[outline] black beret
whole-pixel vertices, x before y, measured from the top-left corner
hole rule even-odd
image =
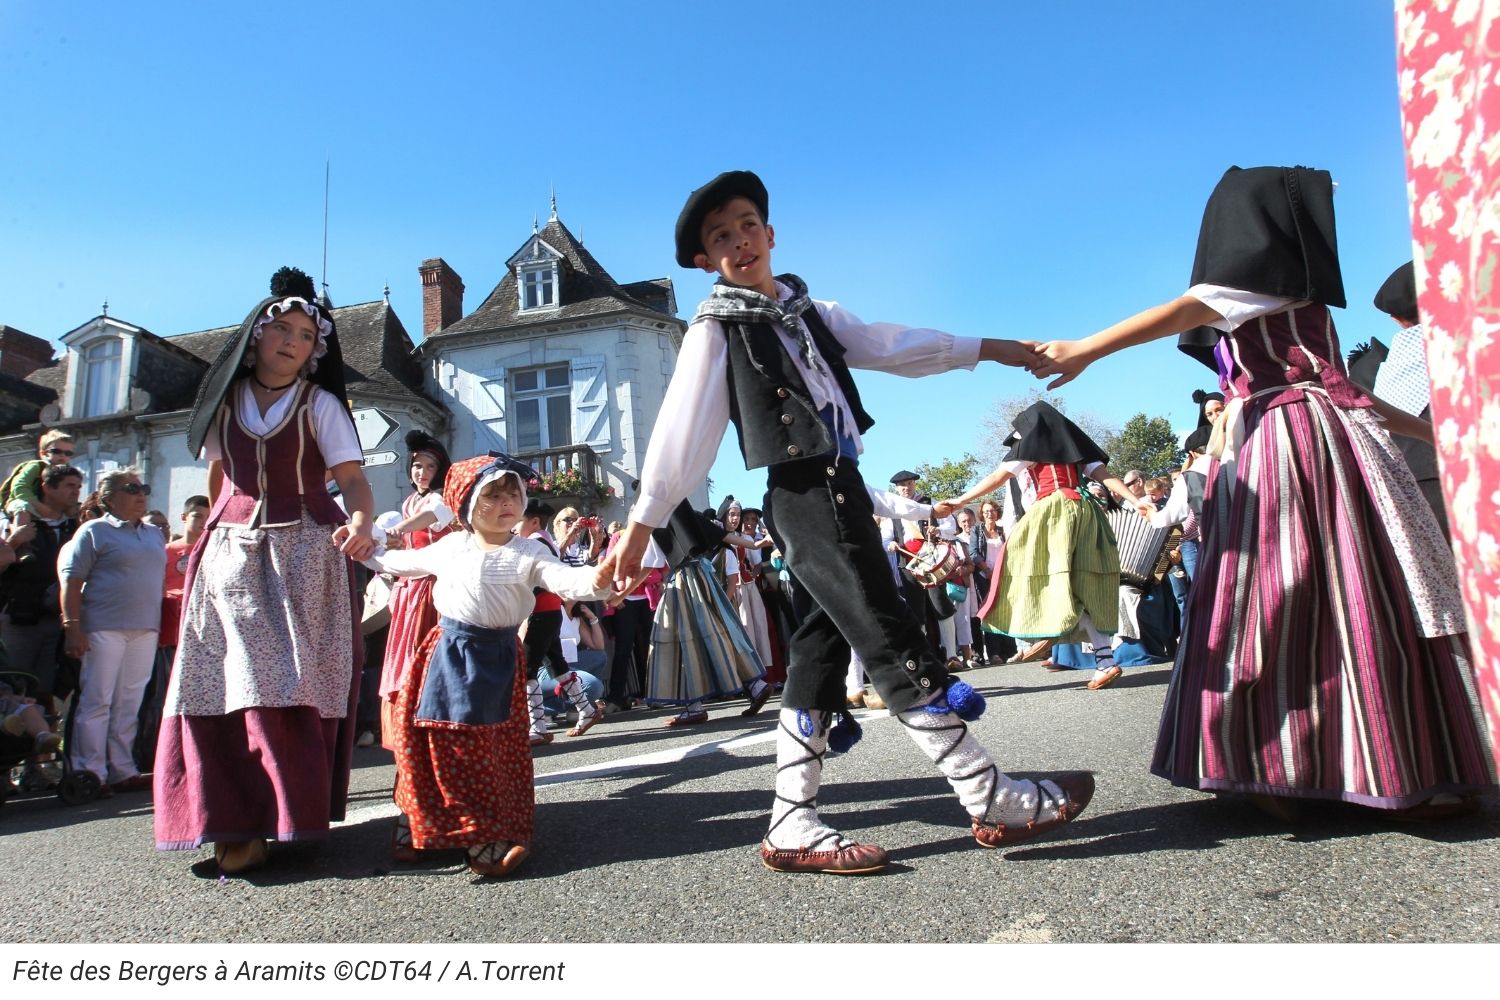
[[[1373,303],[1378,310],[1399,320],[1414,320],[1418,318],[1418,302],[1415,284],[1414,263],[1409,261],[1394,271],[1382,285],[1374,298]]]
[[[916,480],[920,478],[917,474],[908,470],[900,470],[890,478],[890,483],[894,485],[904,482]]]
[[[694,268],[694,257],[702,251],[701,229],[705,217],[734,197],[744,197],[751,201],[759,211],[763,222],[768,221],[768,192],[759,177],[751,171],[727,171],[690,194],[677,220],[675,232],[676,260],[680,267]]]

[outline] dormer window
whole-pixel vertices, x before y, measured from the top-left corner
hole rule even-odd
[[[525,266],[521,269],[522,301],[522,311],[550,308],[556,306],[556,268],[551,260],[539,264]]]
[[[114,414],[119,408],[120,371],[122,354],[122,341],[115,336],[95,342],[83,351],[83,417],[94,417]]]

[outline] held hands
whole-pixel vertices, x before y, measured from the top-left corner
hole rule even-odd
[[[336,528],[332,535],[333,544],[346,556],[355,561],[362,561],[368,559],[374,554],[376,546],[368,523],[362,523],[357,528],[347,523]]]
[[[942,519],[951,516],[959,507],[956,500],[950,499],[937,502],[932,505],[932,513],[934,519]]]
[[[650,541],[651,528],[632,520],[622,533],[613,550],[600,563],[595,572],[595,588],[612,587],[616,594],[609,602],[612,606],[622,600],[644,581],[650,570],[642,569],[641,562]]]
[[[1135,501],[1135,508],[1137,513],[1145,520],[1149,522],[1157,510],[1154,504],[1150,501],[1144,498],[1140,498]]]
[[[1047,390],[1054,390],[1071,381],[1084,371],[1093,359],[1080,341],[1059,340],[1035,345],[1032,364],[1026,367],[1040,379],[1055,375],[1060,376],[1047,385]]]

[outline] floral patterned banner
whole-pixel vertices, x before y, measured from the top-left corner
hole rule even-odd
[[[1493,752],[1500,748],[1500,395],[1500,349],[1496,343],[1500,314],[1495,272],[1500,250],[1500,133],[1486,127],[1500,122],[1500,0],[1397,0],[1399,84],[1413,226],[1413,254],[1432,385],[1432,408],[1444,490],[1467,612],[1481,700],[1488,719]]]

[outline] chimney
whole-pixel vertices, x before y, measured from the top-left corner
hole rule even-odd
[[[455,323],[462,317],[464,284],[458,274],[442,258],[432,258],[423,261],[419,267],[423,296],[423,337],[428,337]]]
[[[49,342],[9,326],[0,325],[0,372],[21,378],[25,378],[38,369],[53,361],[53,347]]]

